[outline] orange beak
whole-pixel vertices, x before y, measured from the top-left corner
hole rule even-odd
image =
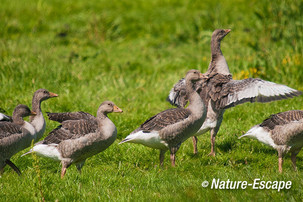
[[[114,109],[113,113],[114,112],[122,113],[124,111],[117,106],[115,104],[113,108],[114,108]]]
[[[49,91],[50,97],[58,97],[58,94],[57,94],[50,92]]]
[[[226,29],[224,30],[226,33],[227,34],[232,30],[230,29]]]
[[[35,116],[37,113],[33,111],[31,111],[31,116]]]

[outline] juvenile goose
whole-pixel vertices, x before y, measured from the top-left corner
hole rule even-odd
[[[80,112],[70,113],[57,113],[54,115],[61,118],[61,125],[52,131],[50,133],[45,139],[37,143],[29,153],[35,152],[40,156],[50,158],[57,161],[61,161],[62,167],[61,174],[61,178],[63,178],[66,172],[66,170],[72,163],[76,164],[77,169],[80,172],[87,158],[107,149],[115,140],[117,136],[117,130],[113,122],[107,116],[108,113],[117,112],[124,112],[111,101],[104,101],[99,107],[97,113],[97,118],[90,115],[90,119],[80,117],[78,120],[75,115],[72,119],[62,117],[70,117],[67,115],[76,114]],[[50,117],[55,114],[49,114]]]
[[[206,112],[205,107],[198,93],[194,90],[193,86],[195,82],[202,78],[202,74],[197,70],[189,70],[185,78],[186,82],[186,90],[189,96],[189,101],[190,103],[186,109],[182,108],[178,108],[170,109],[163,111],[152,117],[146,121],[138,128],[128,135],[120,144],[126,142],[142,144],[146,146],[160,150],[160,164],[162,167],[164,159],[164,155],[167,150],[170,150],[170,157],[172,166],[175,166],[175,154],[183,142],[197,132],[197,131],[201,126],[204,121],[206,116]]]
[[[272,147],[278,151],[279,163],[279,172],[282,173],[282,169],[283,159],[284,155],[288,152],[291,152],[291,159],[294,170],[297,170],[296,165],[296,157],[299,152],[303,146],[303,111],[297,110],[291,110],[293,111],[288,111],[275,114],[265,120],[260,124],[253,127],[245,134],[238,138],[247,137],[255,139],[261,142]]]
[[[33,126],[29,123],[23,120],[22,118],[31,115],[35,115],[35,112],[33,112],[25,105],[18,105],[14,110],[12,119],[14,120],[11,122],[0,122],[0,173],[1,175],[6,164],[12,167],[17,174],[20,175],[22,174],[15,164],[11,162],[10,159],[13,155],[26,148],[30,146],[31,142],[34,138],[35,134],[35,130]]]
[[[40,139],[43,135],[45,131],[46,124],[41,109],[41,102],[50,98],[57,97],[58,95],[49,91],[45,89],[38,89],[34,94],[32,100],[32,109],[36,114],[36,116],[32,117],[30,117],[30,122],[34,127],[36,131],[36,135],[35,142]]]
[[[283,85],[259,79],[250,78],[242,80],[233,80],[229,70],[229,68],[220,48],[220,42],[230,31],[230,29],[218,29],[213,32],[211,42],[211,51],[212,55],[210,64],[204,79],[196,83],[195,89],[200,91],[200,95],[207,107],[207,117],[203,125],[198,131],[196,135],[201,135],[210,130],[211,140],[211,149],[210,156],[215,156],[215,137],[218,132],[223,119],[223,115],[226,109],[247,102],[262,102],[262,103],[289,98],[301,95],[301,92]],[[171,104],[179,107],[183,107],[187,104],[188,97],[185,92],[186,81],[182,79],[177,83],[176,83],[169,93],[168,100]],[[194,153],[197,153],[197,138],[193,136],[194,149]]]

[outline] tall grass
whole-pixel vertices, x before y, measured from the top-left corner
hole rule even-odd
[[[108,1],[54,0],[50,1],[32,0],[27,1],[3,0],[0,9],[0,110],[10,114],[18,103],[31,105],[32,93],[39,88],[45,88],[60,95],[60,97],[43,102],[42,107],[43,112],[85,111],[95,115],[99,104],[105,100],[111,100],[124,110],[123,114],[109,115],[118,128],[118,140],[105,151],[87,160],[80,176],[73,165],[69,168],[64,179],[60,179],[60,165],[56,162],[38,157],[41,185],[38,184],[37,168],[33,167],[34,158],[30,155],[20,158],[22,151],[11,159],[21,170],[24,175],[20,178],[7,166],[0,182],[0,198],[7,201],[16,200],[65,200],[213,200],[220,201],[256,199],[261,200],[299,200],[302,196],[302,153],[298,157],[298,172],[293,172],[289,158],[286,157],[283,176],[277,172],[277,155],[275,151],[252,140],[238,140],[237,137],[273,113],[294,109],[302,109],[302,97],[265,104],[244,104],[226,111],[223,123],[217,137],[217,155],[214,159],[207,156],[210,149],[209,133],[199,137],[199,155],[192,155],[193,149],[190,140],[184,143],[177,154],[177,167],[171,169],[167,153],[164,168],[159,168],[158,151],[132,144],[118,145],[118,142],[149,117],[163,110],[171,107],[165,100],[170,89],[177,80],[182,77],[188,69],[196,68],[205,73],[210,60],[210,39],[212,31],[217,28],[231,28],[232,32],[222,42],[221,48],[235,78],[258,77],[302,90],[303,79],[303,46],[302,1],[254,1],[235,0],[226,2],[218,1],[188,1],[166,0],[147,1],[141,0],[134,1],[118,0]],[[202,182],[214,178],[251,181],[256,178],[267,180],[290,180],[294,183],[291,189],[278,192],[274,190],[213,190],[201,187]],[[47,120],[46,136],[58,124]],[[43,189],[43,198],[39,191]]]

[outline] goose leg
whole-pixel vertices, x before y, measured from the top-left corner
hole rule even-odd
[[[7,160],[6,158],[5,163],[11,167],[19,176],[21,176],[21,172],[15,164],[8,159]]]
[[[62,164],[61,174],[61,178],[62,180],[66,172],[67,167],[68,167],[66,163],[65,162],[61,162]]]
[[[195,136],[193,136],[193,144],[194,150],[194,154],[197,154],[198,152],[197,146],[198,138]]]
[[[207,155],[210,156],[215,156],[215,140],[216,134],[215,129],[211,129],[210,134],[211,132],[211,152]]]
[[[164,155],[166,151],[164,150],[160,150],[160,154],[159,158],[160,162],[160,166],[163,166],[163,162],[165,157],[165,155]]]
[[[283,157],[282,152],[280,152],[278,153],[279,161],[279,172],[282,173]]]
[[[297,171],[296,161],[296,157],[299,152],[300,152],[301,148],[297,151],[295,151],[291,153],[291,158],[292,164],[294,171]]]
[[[297,172],[296,161],[296,154],[292,153],[291,156],[292,165],[295,172],[296,170]]]
[[[178,144],[171,147],[170,148],[170,158],[172,166],[173,167],[175,167],[175,155],[179,148],[180,148],[181,144],[181,143]]]
[[[4,161],[0,164],[0,176],[2,176],[4,171],[4,166],[5,168],[6,164]]]
[[[175,167],[175,153],[171,153],[170,156],[171,163],[172,167]]]
[[[81,170],[84,164],[85,164],[85,159],[84,161],[77,163],[76,166],[80,174],[81,174]]]

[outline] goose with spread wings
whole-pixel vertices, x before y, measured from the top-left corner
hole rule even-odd
[[[187,108],[178,108],[170,109],[163,111],[152,117],[146,121],[138,128],[128,135],[120,144],[125,142],[141,144],[146,146],[160,150],[160,165],[163,165],[164,155],[167,150],[170,150],[170,157],[172,166],[175,166],[175,154],[178,150],[183,142],[190,137],[196,133],[203,123],[205,119],[206,115],[205,107],[201,98],[197,92],[193,88],[194,83],[202,78],[202,74],[197,70],[189,70],[185,78],[186,82],[186,91],[189,96],[189,104]]]
[[[211,50],[212,58],[204,79],[196,83],[195,88],[196,90],[200,91],[200,95],[207,107],[207,117],[204,123],[197,133],[196,136],[201,135],[209,131],[211,135],[211,149],[210,156],[215,156],[215,137],[218,132],[223,119],[223,115],[226,109],[247,102],[263,102],[261,103],[290,98],[301,95],[303,93],[284,85],[278,84],[257,78],[250,78],[242,80],[233,80],[226,61],[222,53],[220,46],[221,41],[230,31],[230,29],[218,29],[213,32],[211,42]],[[176,83],[169,93],[168,100],[171,104],[180,107],[184,107],[188,100],[185,88],[186,84],[186,80],[182,79],[177,83]],[[197,153],[197,137],[193,137],[194,149],[194,153]]]

